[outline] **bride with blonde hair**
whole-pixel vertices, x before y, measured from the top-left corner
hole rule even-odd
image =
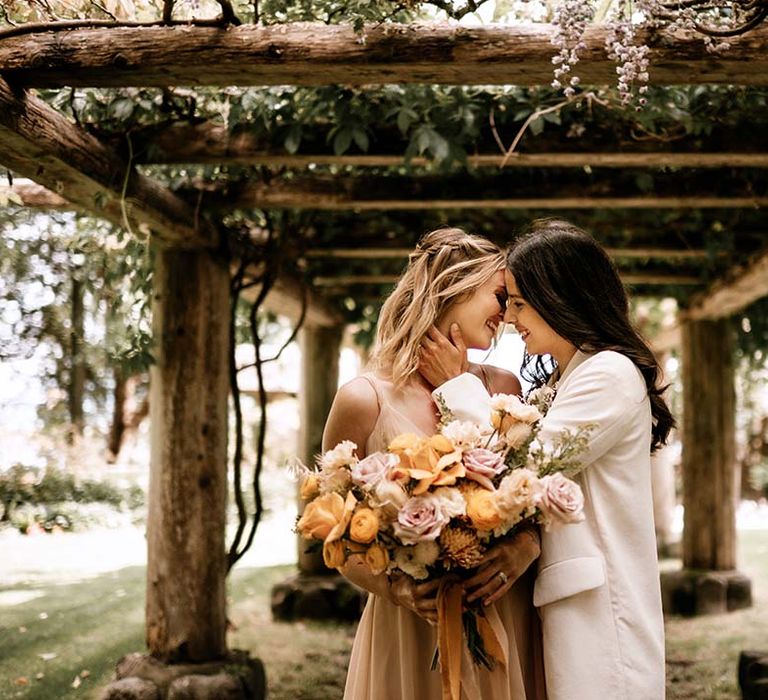
[[[456,228],[445,228],[426,234],[410,255],[407,268],[381,310],[370,370],[338,389],[324,432],[323,449],[329,449],[345,439],[355,442],[359,459],[383,449],[399,434],[410,433],[427,436],[436,433],[440,417],[430,396],[433,389],[419,373],[420,345],[429,344],[433,326],[445,335],[459,331],[467,347],[488,350],[499,334],[506,306],[505,257],[493,242]],[[354,640],[344,696],[345,700],[437,700],[442,697],[440,672],[430,669],[437,642],[436,601],[439,579],[420,584],[408,575],[373,574],[360,555],[351,555],[341,573],[370,594]],[[465,649],[462,665],[462,700],[527,700],[544,697],[539,626],[532,604],[532,571],[525,572],[540,553],[537,534],[525,529],[489,549],[476,573],[464,583],[467,599],[495,607],[504,630],[502,641],[508,663],[490,670],[475,664]],[[516,375],[496,367],[470,363],[468,370],[479,378],[490,393],[521,393]]]

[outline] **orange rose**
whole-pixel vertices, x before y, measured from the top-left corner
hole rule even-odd
[[[323,557],[325,565],[329,568],[335,568],[337,569],[343,566],[346,560],[346,552],[344,543],[340,540],[336,540],[331,542],[325,542],[323,546]]]
[[[322,540],[335,540],[340,538],[343,534],[351,517],[356,501],[355,497],[351,493],[347,494],[346,502],[337,492],[332,492],[323,495],[310,502],[306,507],[297,525],[298,530],[306,539],[314,538]]]
[[[352,517],[350,524],[350,538],[356,542],[366,544],[372,542],[378,533],[379,527],[379,519],[375,511],[368,508],[360,508]]]
[[[389,554],[386,548],[376,542],[367,549],[365,556],[365,560],[372,573],[376,575],[383,573],[386,569],[389,563]]]
[[[476,529],[480,531],[490,531],[498,527],[503,521],[496,502],[495,493],[484,489],[478,489],[464,495],[467,503],[467,515]]]
[[[317,475],[310,473],[305,476],[301,483],[300,490],[300,495],[303,500],[310,500],[318,494],[319,490],[319,481]]]

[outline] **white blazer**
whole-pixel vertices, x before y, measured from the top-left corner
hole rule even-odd
[[[585,522],[542,532],[542,549],[534,591],[534,604],[539,610],[543,628],[546,683],[549,700],[659,700],[665,696],[664,635],[650,477],[651,410],[644,379],[633,362],[619,352],[603,351],[590,355],[577,351],[558,381],[556,397],[542,424],[539,436],[544,443],[559,431],[588,423],[597,424],[582,460],[583,469],[576,477],[585,495]],[[458,419],[486,422],[489,418],[489,397],[480,379],[466,373],[435,389]]]

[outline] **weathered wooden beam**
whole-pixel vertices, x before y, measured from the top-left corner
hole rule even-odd
[[[22,89],[16,89],[0,76],[0,163],[18,174],[29,178],[83,209],[120,225],[127,224],[141,234],[154,234],[158,242],[176,247],[201,247],[218,245],[217,232],[182,199],[165,187],[133,170],[115,151],[72,123],[36,96]]]
[[[299,285],[292,281],[283,277],[276,282],[265,299],[265,308],[275,314],[284,316],[296,323],[301,316],[303,304],[306,304],[304,327],[309,328],[336,328],[343,325],[343,320],[340,313],[317,294],[310,290],[306,292],[306,301],[303,297],[305,293]],[[248,298],[247,292],[244,297]]]
[[[5,201],[27,207],[48,210],[60,210],[69,211],[73,210],[73,205],[64,198],[39,184],[28,180],[14,182],[13,185],[0,185],[0,201]]]
[[[705,292],[693,298],[689,307],[682,313],[682,317],[693,320],[716,319],[727,317],[740,311],[756,300],[768,295],[768,248],[756,255],[747,263],[734,268],[725,274]]]
[[[318,276],[313,279],[313,285],[320,287],[340,287],[362,285],[384,285],[393,284],[399,279],[399,275],[385,274]],[[704,282],[698,277],[690,275],[669,275],[649,273],[621,273],[621,279],[625,284],[634,285],[651,285],[655,286],[676,285],[700,285]]]
[[[270,209],[289,208],[339,211],[348,210],[386,210],[390,211],[456,209],[533,209],[545,210],[615,208],[638,209],[675,208],[752,208],[768,206],[768,194],[761,185],[756,192],[744,182],[731,179],[707,178],[706,182],[699,177],[681,182],[679,178],[660,173],[656,179],[656,191],[663,195],[641,193],[629,178],[589,179],[574,176],[568,180],[560,179],[556,189],[544,178],[519,177],[511,171],[491,177],[464,178],[427,176],[409,177],[383,176],[305,176],[288,179],[275,178],[268,182],[250,182],[234,186],[226,192],[205,192],[200,205],[205,209],[255,208]],[[547,195],[547,186],[553,192]]]
[[[305,168],[309,165],[367,167],[391,167],[405,164],[406,160],[402,153],[375,153],[359,155],[335,155],[329,152],[316,152],[291,154],[250,133],[232,133],[224,126],[208,122],[200,124],[177,123],[154,133],[137,137],[135,161],[139,163],[174,164],[180,163],[258,165],[277,167]],[[634,151],[610,152],[616,146],[608,144],[605,151],[515,153],[507,159],[502,153],[469,154],[466,163],[471,167],[562,167],[651,168],[672,167],[677,168],[768,167],[768,153],[756,152],[704,152]],[[427,166],[428,160],[422,157],[414,157],[407,162],[413,166]]]
[[[203,27],[94,28],[6,37],[0,43],[0,69],[6,77],[30,86],[49,87],[74,86],[301,85],[412,83],[541,85],[551,83],[554,27],[542,24],[529,25],[465,27],[445,24],[414,25],[382,24],[366,27],[363,41],[350,25],[297,24],[262,26],[246,25],[224,29]],[[731,49],[715,56],[707,52],[700,36],[661,33],[640,37],[650,43],[650,81],[654,84],[768,84],[768,27],[760,27],[730,40]],[[616,80],[616,65],[605,55],[606,26],[589,27],[577,71],[583,84],[613,84]]]
[[[304,254],[306,258],[315,259],[405,259],[412,252],[413,248],[375,248],[362,246],[355,248],[316,248],[307,250]],[[708,251],[699,249],[636,248],[605,248],[606,252],[613,258],[622,259],[640,259],[661,258],[697,260],[706,259],[712,254]]]

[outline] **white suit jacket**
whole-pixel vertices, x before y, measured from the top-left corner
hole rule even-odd
[[[542,549],[534,591],[534,605],[539,608],[543,629],[546,682],[549,700],[658,700],[664,697],[664,635],[650,477],[651,410],[645,383],[635,364],[621,353],[604,351],[589,355],[578,351],[560,377],[554,402],[542,422],[539,438],[544,442],[563,429],[590,423],[597,424],[582,460],[583,469],[576,477],[585,495],[585,521],[542,532]],[[465,373],[435,389],[458,419],[488,422],[490,413],[488,395],[480,379]]]

